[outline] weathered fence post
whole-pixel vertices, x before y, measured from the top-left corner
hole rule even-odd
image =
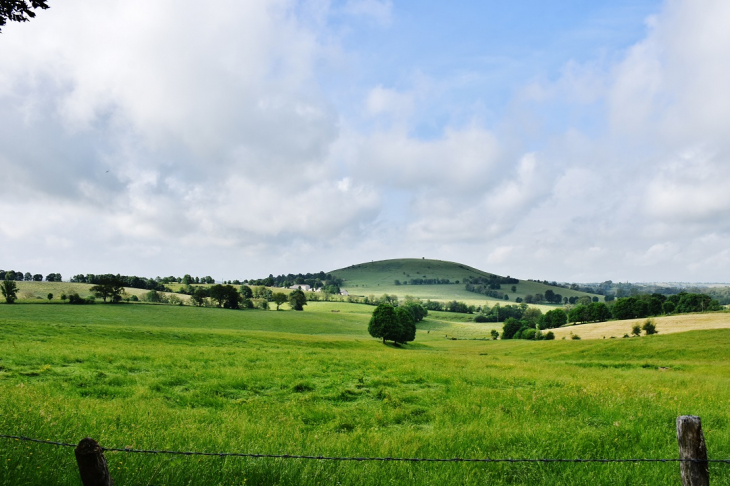
[[[113,486],[113,481],[110,476],[106,459],[105,459],[102,449],[94,439],[88,438],[83,438],[74,451],[82,482],[84,486]]]
[[[678,417],[676,424],[680,459],[693,460],[680,462],[682,486],[709,486],[709,471],[707,459],[707,451],[705,442],[701,427],[701,419],[697,416],[686,415]]]

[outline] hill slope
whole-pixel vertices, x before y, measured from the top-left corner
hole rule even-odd
[[[454,299],[472,303],[482,303],[486,300],[497,301],[484,295],[466,291],[464,282],[465,278],[489,277],[493,274],[465,265],[453,262],[425,259],[406,259],[376,261],[358,264],[328,272],[344,281],[342,287],[353,295],[370,295],[395,294],[401,297],[408,295],[421,298],[441,301]],[[510,302],[514,303],[517,297],[524,298],[528,294],[544,293],[549,289],[565,297],[589,295],[594,295],[520,279],[515,292],[511,291],[512,284],[502,284],[501,291],[507,294]],[[428,279],[448,280],[452,283],[432,285],[396,285],[394,281],[407,282],[413,279]]]

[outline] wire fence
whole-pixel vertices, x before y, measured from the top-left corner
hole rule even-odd
[[[232,452],[209,452],[119,448],[99,446],[103,452],[114,452],[173,455],[260,458],[295,459],[333,461],[349,461],[360,462],[369,461],[392,462],[483,463],[700,463],[705,464],[709,463],[730,464],[730,459],[711,459],[703,460],[699,459],[665,458],[457,458],[420,458],[398,457],[345,457],[285,454],[267,454]],[[10,435],[0,434],[0,438],[4,438],[56,446],[77,448],[77,444]]]

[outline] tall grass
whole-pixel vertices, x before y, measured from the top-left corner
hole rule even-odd
[[[366,334],[368,315],[347,304],[313,304],[303,312],[248,311],[133,305],[56,306],[26,305],[0,306],[0,432],[74,442],[89,435],[106,446],[167,449],[345,456],[626,458],[678,456],[673,424],[678,414],[701,415],[711,457],[730,457],[727,403],[730,399],[729,330],[706,331],[628,340],[527,342],[446,340],[441,332],[425,331],[431,325],[450,333],[449,322],[426,320],[414,344],[399,348],[384,346]],[[299,460],[177,457],[107,453],[115,484],[593,484],[677,484],[678,464],[511,464],[341,463]],[[0,440],[0,485],[80,484],[71,449]],[[730,484],[730,466],[711,466],[713,484]]]

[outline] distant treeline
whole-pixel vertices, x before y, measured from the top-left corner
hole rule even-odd
[[[118,282],[124,287],[160,291],[172,291],[162,283],[162,278],[160,280],[135,276],[127,276],[108,274],[78,274],[71,278],[71,283],[83,283],[97,285],[104,283],[111,280]]]
[[[25,272],[10,270],[6,271],[4,270],[0,270],[0,280],[27,281],[37,281],[39,282],[44,280],[43,274],[32,274],[29,272]],[[62,282],[62,277],[60,273],[50,273],[45,277],[45,281],[50,282]]]

